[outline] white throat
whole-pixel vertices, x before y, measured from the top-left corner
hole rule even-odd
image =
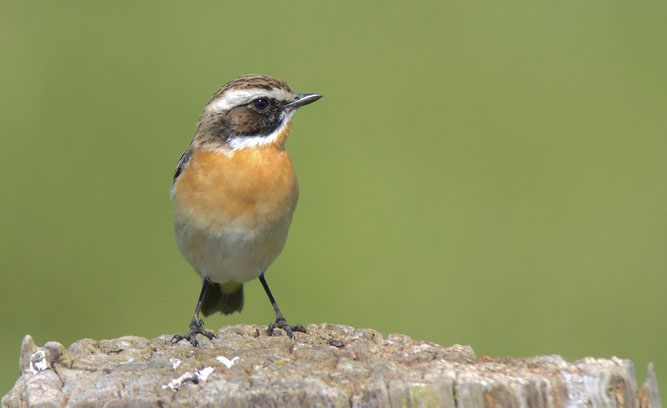
[[[271,133],[267,135],[249,136],[239,136],[229,137],[228,142],[232,153],[237,150],[248,148],[254,148],[275,143],[281,133],[285,130],[295,111],[291,111],[284,117],[279,127]]]

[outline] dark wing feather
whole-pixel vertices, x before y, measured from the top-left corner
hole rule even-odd
[[[170,197],[172,202],[174,201],[174,186],[176,181],[179,176],[186,168],[190,158],[191,154],[191,149],[188,148],[183,154],[178,162],[177,167],[174,173],[172,185],[170,193]]]
[[[178,162],[177,167],[174,173],[172,185],[173,185],[179,176],[187,166],[188,163],[192,152],[191,151],[190,149],[186,149],[186,150],[182,155]]]

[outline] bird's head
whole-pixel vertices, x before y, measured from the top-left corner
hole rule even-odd
[[[252,74],[238,77],[222,86],[213,96],[206,106],[199,121],[194,141],[202,148],[232,152],[236,150],[272,145],[283,146],[290,128],[292,116],[299,107],[309,104],[321,98],[320,94],[298,94],[293,92],[286,82],[269,76]]]

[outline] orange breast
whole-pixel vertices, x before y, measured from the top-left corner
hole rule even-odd
[[[175,215],[180,222],[193,223],[193,227],[223,228],[230,223],[240,223],[247,228],[255,228],[260,225],[280,220],[294,211],[298,196],[298,185],[291,160],[285,150],[276,146],[236,150],[231,156],[221,152],[205,151],[194,151],[186,168],[176,181],[174,188]]]

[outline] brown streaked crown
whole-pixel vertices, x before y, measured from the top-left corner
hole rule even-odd
[[[285,81],[265,75],[257,74],[248,74],[236,78],[230,81],[225,84],[215,92],[211,99],[214,100],[228,90],[233,89],[237,90],[248,89],[263,89],[267,91],[270,91],[274,89],[282,89],[292,93],[291,89]]]

